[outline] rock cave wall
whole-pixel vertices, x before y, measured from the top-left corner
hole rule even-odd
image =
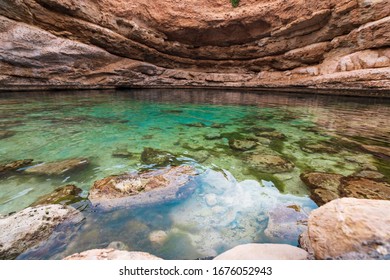
[[[0,90],[67,89],[111,88],[134,87],[169,87],[240,88],[287,91],[363,94],[389,96],[390,92],[390,0],[331,0],[327,1],[307,0],[241,0],[239,7],[233,8],[228,0],[172,0],[162,1],[144,0],[132,1],[118,0],[86,1],[66,0],[0,0]]]

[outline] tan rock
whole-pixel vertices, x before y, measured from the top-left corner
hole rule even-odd
[[[214,260],[303,260],[307,259],[308,255],[306,251],[296,247],[290,245],[284,244],[243,244],[235,247],[221,254],[214,258]]]
[[[343,198],[334,200],[311,212],[309,219],[307,232],[301,238],[300,243],[302,247],[307,248],[312,251],[316,259],[387,259],[390,251],[390,215],[387,210],[390,206],[390,202],[382,200],[372,200],[349,198]]]
[[[369,199],[377,199],[390,200],[390,185],[386,182],[376,181],[372,179],[363,178],[359,177],[347,177],[342,179],[342,183],[340,187],[340,192],[341,196],[347,197],[351,197]]]
[[[193,190],[191,182],[197,170],[190,166],[176,166],[140,173],[125,174],[114,176],[110,176],[101,180],[96,181],[90,190],[89,197],[90,201],[94,204],[106,208],[121,206],[130,206],[146,204],[151,204],[179,199],[191,194]]]
[[[28,249],[47,239],[52,233],[55,227],[60,224],[66,222],[80,222],[83,217],[80,212],[71,207],[59,205],[44,205],[46,206],[30,207],[25,209],[12,215],[0,219],[0,259],[13,259]]]
[[[63,259],[66,260],[162,260],[162,259],[148,253],[144,252],[137,252],[135,251],[131,252],[112,249],[94,249],[83,252],[74,254]]]
[[[37,199],[34,203],[29,206],[31,207],[40,205],[57,204],[70,204],[78,201],[82,199],[79,195],[82,191],[81,189],[74,185],[66,185],[56,189],[52,192]]]

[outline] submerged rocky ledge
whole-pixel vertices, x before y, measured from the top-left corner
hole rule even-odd
[[[276,89],[280,91],[291,91],[375,95],[388,96],[390,88],[390,0],[293,1],[271,0],[263,1],[251,0],[241,1],[239,7],[233,8],[228,0],[209,0],[163,1],[141,0],[134,2],[119,0],[89,1],[80,2],[68,0],[27,0],[21,1],[5,0],[0,3],[0,66],[2,70],[0,77],[0,90],[109,88],[128,87],[191,87]]]

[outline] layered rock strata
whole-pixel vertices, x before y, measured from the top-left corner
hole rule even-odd
[[[239,7],[233,8],[228,0],[208,0],[164,1],[141,0],[134,2],[119,0],[88,1],[60,0],[4,0],[0,5],[0,90],[70,88],[162,87],[216,87],[270,89],[277,87],[281,90],[336,92],[342,90],[347,93],[387,94],[390,88],[390,0],[348,0],[314,1],[252,0],[240,1]]]

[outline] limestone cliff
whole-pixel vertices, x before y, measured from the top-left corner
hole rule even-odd
[[[229,0],[168,0],[164,1],[146,0],[129,1],[123,0],[79,1],[71,0],[0,0],[0,90],[21,89],[140,87],[197,87],[286,88],[303,91],[321,90],[335,92],[341,89],[349,89],[351,93],[364,92],[388,94],[390,90],[390,0],[331,0],[327,1],[309,0],[241,0],[239,7],[233,8]]]

